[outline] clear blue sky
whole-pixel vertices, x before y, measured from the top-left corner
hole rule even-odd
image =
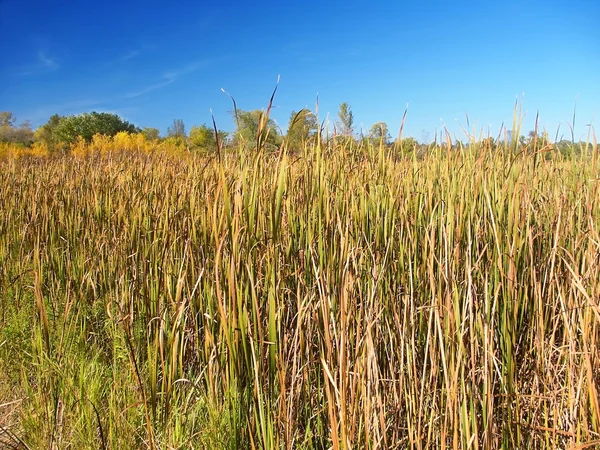
[[[460,125],[466,126],[467,112],[472,126],[497,133],[502,122],[511,123],[515,100],[524,94],[525,130],[531,129],[538,109],[541,127],[546,127],[553,138],[560,123],[560,133],[570,137],[565,121],[570,121],[577,103],[576,138],[585,138],[587,124],[593,120],[597,130],[600,110],[600,4],[599,0],[404,1],[252,2],[65,0],[0,0],[0,110],[14,111],[18,121],[30,120],[35,127],[45,122],[51,114],[75,114],[92,110],[114,112],[139,126],[158,127],[163,133],[176,117],[182,119],[188,129],[195,124],[209,123],[211,107],[220,128],[232,131],[231,101],[220,89],[229,91],[243,110],[265,108],[278,75],[282,76],[272,115],[285,130],[291,111],[306,107],[313,109],[318,92],[320,119],[336,117],[339,103],[347,101],[354,111],[356,126],[368,130],[375,121],[386,121],[395,136],[405,107],[409,104],[405,133],[420,140],[431,139],[444,123],[454,137],[464,139]]]

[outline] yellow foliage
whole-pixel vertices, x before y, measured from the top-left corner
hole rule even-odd
[[[103,155],[111,153],[114,147],[113,143],[113,139],[109,136],[98,134],[94,134],[93,138],[92,136],[91,149],[94,151],[99,151]]]
[[[150,153],[155,145],[152,141],[148,141],[145,136],[141,133],[130,135],[135,144],[135,148],[139,151],[146,153]]]
[[[45,157],[49,155],[50,153],[47,144],[44,142],[34,142],[30,148],[29,149],[30,154],[31,156],[40,157]]]
[[[185,141],[180,138],[171,137],[167,137],[159,146],[160,150],[170,155],[174,155],[181,156],[188,154],[188,148]]]
[[[86,156],[90,151],[90,150],[85,140],[80,136],[76,142],[70,145],[70,150],[71,154],[75,156],[82,157]]]
[[[161,141],[155,140],[148,140],[143,133],[135,133],[119,132],[114,137],[98,134],[94,135],[91,142],[87,142],[81,137],[75,142],[68,146],[71,155],[78,157],[84,157],[96,153],[104,155],[108,154],[141,152],[147,154],[156,152],[183,157],[189,154],[187,143],[183,139],[168,138]],[[51,150],[45,142],[35,142],[30,148],[8,143],[0,143],[0,158],[18,158],[24,156],[45,157],[62,149],[64,144],[58,143]]]
[[[136,146],[134,136],[124,131],[120,131],[113,138],[113,150],[122,151],[129,151],[134,150]]]
[[[9,157],[9,148],[8,144],[0,142],[0,159],[4,159]]]
[[[13,143],[4,143],[0,142],[0,159],[4,159],[8,158],[15,159],[28,156],[33,157],[45,157],[49,155],[49,152],[46,143],[35,143],[30,147],[26,147],[22,145]]]

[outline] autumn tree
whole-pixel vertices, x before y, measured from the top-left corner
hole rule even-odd
[[[11,127],[13,127],[16,120],[14,115],[12,112],[4,111],[0,113],[0,128]]]
[[[168,128],[167,133],[168,137],[173,137],[177,139],[184,139],[188,136],[186,136],[185,126],[183,120],[179,119],[175,119],[172,126]]]
[[[18,126],[15,126],[16,118],[12,112],[0,112],[0,142],[13,143],[28,146],[33,142],[33,132],[30,124],[28,121],[24,122]]]

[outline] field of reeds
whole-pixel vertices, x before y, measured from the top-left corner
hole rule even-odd
[[[432,148],[428,153],[397,155],[391,147],[332,143],[295,152],[225,152],[218,156],[174,156],[137,150],[39,158],[32,156],[0,160],[0,448],[31,449],[407,449],[600,449],[600,183],[595,144],[573,159],[532,149],[490,148],[474,142],[457,151]]]

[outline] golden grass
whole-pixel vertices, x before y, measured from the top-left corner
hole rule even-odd
[[[435,449],[592,448],[600,443],[600,328],[600,216],[596,148],[577,159],[541,158],[534,152],[491,151],[474,143],[460,151],[433,150],[420,159],[394,157],[389,149],[369,145],[306,147],[299,155],[229,152],[213,157],[183,157],[137,151],[39,159],[8,159],[0,163],[0,290],[0,377],[21,384],[24,398],[19,407],[20,423],[12,429],[30,448],[400,448]],[[10,390],[0,390],[0,405],[14,400]]]

